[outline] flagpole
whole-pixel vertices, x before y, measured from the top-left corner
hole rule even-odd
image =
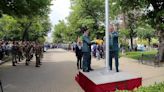
[[[105,63],[106,61],[105,66],[107,68],[109,68],[109,0],[105,0],[105,24],[106,28],[105,37],[106,47],[105,45],[106,49],[106,56]]]

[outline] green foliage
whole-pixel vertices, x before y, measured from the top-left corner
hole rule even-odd
[[[141,24],[137,27],[136,31],[137,29],[137,35],[138,37],[143,39],[147,39],[151,38],[155,36],[155,31],[150,25],[143,23],[145,24]]]
[[[127,52],[126,55],[127,57],[135,59],[139,59],[143,53],[145,56],[150,56],[148,57],[143,57],[143,60],[154,60],[154,56],[156,55],[157,51],[155,50],[151,51],[147,51],[143,52],[138,51],[136,52]]]
[[[68,21],[69,22],[64,24],[67,26],[65,30],[67,30],[62,32],[70,33],[69,34],[65,36],[69,36],[69,40],[67,37],[63,37],[62,35],[63,38],[67,38],[68,39],[57,39],[63,42],[69,41],[68,42],[76,41],[77,37],[83,34],[80,31],[80,27],[85,26],[87,26],[88,27],[90,32],[90,36],[92,39],[96,37],[98,34],[102,39],[104,36],[105,32],[103,24],[104,24],[104,6],[104,0],[71,0],[71,7],[72,11],[67,19]],[[59,36],[60,37],[59,33],[55,27],[56,35],[57,36]],[[53,39],[57,40],[55,36],[54,36],[55,38]],[[60,22],[59,23],[60,25]]]
[[[53,41],[59,43],[61,43],[67,40],[69,40],[65,38],[70,36],[67,34],[67,27],[64,21],[59,21],[59,24],[55,25],[54,30],[55,30],[53,34]]]
[[[22,38],[24,34],[24,31],[27,27],[30,21],[31,23],[32,21],[31,25],[32,26],[27,29],[28,30],[28,34],[25,34],[29,36],[29,40],[36,40],[40,37],[42,37],[46,36],[47,32],[50,30],[51,26],[51,24],[48,18],[49,17],[44,17],[38,16],[32,19],[26,18],[28,17],[19,18],[15,18],[11,16],[5,15],[4,14],[2,18],[0,18],[0,39],[9,40],[22,40]]]
[[[51,25],[50,21],[48,17],[48,14],[50,10],[51,0],[0,0],[0,21],[0,39],[9,40],[35,40],[44,39],[44,36],[46,36],[47,32],[50,31]],[[3,15],[1,14],[7,14],[5,15],[1,16]],[[40,40],[43,41],[45,40]]]
[[[153,85],[151,85],[147,87],[141,87],[133,91],[134,92],[164,92],[164,83],[162,82],[163,83],[156,84],[156,83]],[[115,91],[118,92],[130,92],[132,91],[128,91],[124,90],[126,91]]]
[[[49,7],[51,3],[51,0],[0,0],[0,9],[1,13],[6,14],[13,16],[21,17],[23,16],[27,16],[31,18],[32,16],[41,15],[47,15],[49,11]]]

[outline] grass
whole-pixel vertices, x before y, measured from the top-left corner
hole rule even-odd
[[[157,53],[157,51],[155,50],[151,51],[143,51],[145,52],[141,51],[139,51],[133,52],[135,51],[131,52],[126,52],[126,55],[125,56],[133,59],[137,59],[141,58],[142,54],[144,55],[143,58],[143,60],[154,60],[154,58]]]

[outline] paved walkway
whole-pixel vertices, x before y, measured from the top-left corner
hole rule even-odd
[[[34,61],[29,65],[31,66],[25,66],[24,62],[21,63],[15,67],[13,67],[11,66],[11,62],[8,62],[0,66],[0,78],[2,81],[4,89],[4,92],[83,92],[83,91],[76,82],[75,80],[74,82],[74,78],[77,72],[76,68],[76,64],[74,54],[60,49],[54,49],[56,50],[51,50],[45,53],[44,59],[43,60],[43,64],[41,67],[37,68],[35,66]]]
[[[76,65],[76,61],[75,54],[61,49],[56,49],[52,50],[49,50],[49,51],[45,53],[42,66],[38,68],[35,67],[34,61],[29,65],[31,66],[25,66],[23,62],[16,66],[17,67],[12,67],[10,62],[8,62],[0,66],[0,78],[3,82],[4,92],[83,92],[83,91],[79,86],[74,79],[74,78],[78,71],[77,72]],[[120,59],[120,70],[122,71],[126,71],[133,74],[136,74],[143,77],[143,85],[146,86],[154,83],[164,81],[164,67],[154,67],[140,64],[136,62],[136,60],[131,59],[123,57],[121,58]],[[92,65],[94,69],[96,69],[104,67],[104,60],[100,60],[92,59]]]

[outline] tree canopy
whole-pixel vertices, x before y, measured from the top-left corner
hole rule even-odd
[[[0,3],[0,12],[1,16],[0,21],[0,38],[6,40],[36,40],[41,38],[45,38],[43,37],[46,36],[47,32],[51,30],[51,24],[48,15],[50,10],[51,0],[1,0]]]
[[[25,16],[31,17],[37,15],[43,15],[47,14],[49,10],[49,6],[51,5],[51,0],[0,0],[0,10],[2,14],[8,14],[8,15],[20,17]]]

